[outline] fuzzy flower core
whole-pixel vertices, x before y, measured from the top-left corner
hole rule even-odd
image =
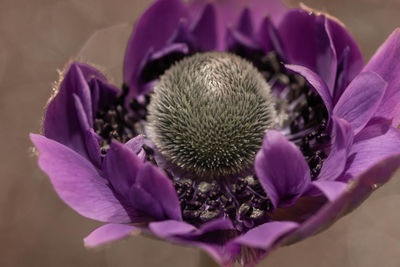
[[[155,87],[148,110],[149,114],[147,132],[159,151],[171,162],[184,169],[199,176],[211,179],[236,174],[248,169],[260,147],[266,130],[273,125],[274,117],[274,109],[269,86],[254,66],[245,60],[232,54],[212,52],[198,54],[184,59],[173,66],[161,77],[159,82]]]

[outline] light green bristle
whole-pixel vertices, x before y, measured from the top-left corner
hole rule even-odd
[[[146,130],[150,138],[164,157],[176,166],[202,177],[217,177],[233,175],[250,167],[261,145],[264,134],[273,124],[275,115],[269,86],[254,66],[247,61],[233,54],[220,52],[197,53],[180,61],[169,69],[160,79],[159,83],[155,87],[148,110],[148,124]]]

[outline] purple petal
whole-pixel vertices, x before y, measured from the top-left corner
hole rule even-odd
[[[377,137],[386,134],[392,127],[391,123],[393,122],[391,121],[381,117],[373,117],[359,134],[355,137],[357,142]]]
[[[96,133],[94,132],[93,128],[91,128],[86,132],[86,136],[85,141],[90,159],[96,167],[100,169],[101,167],[101,154],[98,137]]]
[[[365,126],[375,113],[378,108],[386,89],[387,84],[378,74],[371,72],[363,72],[358,75],[350,84],[342,95],[334,108],[333,113],[336,116],[344,119],[350,123],[356,135]]]
[[[239,244],[254,248],[266,249],[267,250],[272,249],[277,240],[281,238],[285,235],[293,231],[299,227],[299,224],[295,222],[277,221],[275,222],[269,222],[256,227],[250,230],[244,234],[235,239],[233,242]]]
[[[128,197],[129,191],[135,180],[141,166],[142,162],[133,151],[126,146],[120,143],[113,141],[111,144],[109,149],[103,162],[102,168],[107,178],[113,187],[121,196]]]
[[[84,243],[85,247],[91,248],[124,238],[140,231],[137,227],[131,225],[117,224],[107,224],[102,226],[101,226],[92,232],[86,237],[84,239]]]
[[[48,175],[55,189],[60,197],[64,201],[72,208],[80,214],[89,218],[106,222],[124,223],[131,222],[131,219],[103,178],[99,174],[94,166],[88,160],[69,148],[48,138],[39,135],[31,134],[30,138],[37,148],[39,152],[39,165],[44,172]]]
[[[260,48],[258,44],[251,38],[245,35],[233,28],[229,28],[227,35],[227,44],[229,48],[236,47],[234,46],[238,44],[247,48],[255,50],[259,50]]]
[[[165,220],[167,221],[156,222],[152,222],[149,224],[149,228],[152,233],[161,238],[167,238],[175,236],[178,236],[194,232],[197,228],[192,225],[182,221],[170,220]]]
[[[158,0],[151,6],[144,13],[136,24],[135,29],[128,43],[124,65],[124,81],[129,85],[130,85],[136,96],[138,94],[137,81],[139,73],[139,68],[145,56],[149,50],[158,51],[164,46],[177,27],[180,20],[187,17],[187,9],[184,3],[179,0]]]
[[[347,76],[347,72],[351,67],[351,63],[349,57],[350,53],[350,49],[348,48],[343,51],[342,55],[338,60],[337,75],[337,79],[336,84],[334,89],[333,100],[334,105],[335,105],[345,90],[348,85],[351,81],[348,75]]]
[[[327,19],[326,29],[333,43],[333,46],[335,50],[338,61],[338,71],[337,75],[339,84],[336,84],[335,99],[339,98],[344,89],[360,72],[364,64],[364,61],[360,50],[356,42],[343,26],[337,22],[331,19]]]
[[[202,225],[199,230],[196,234],[200,235],[204,234],[208,232],[219,230],[230,230],[234,229],[234,227],[231,220],[226,218],[220,218],[211,221]]]
[[[91,125],[93,125],[94,124],[89,124],[89,120],[86,113],[85,112],[82,102],[79,97],[75,94],[72,95],[73,98],[75,111],[81,130],[81,131],[86,132],[89,130]]]
[[[91,101],[90,91],[86,79],[89,77],[85,77],[81,70],[83,64],[73,63],[70,66],[65,75],[58,92],[48,105],[45,116],[43,125],[43,131],[45,136],[71,148],[87,158],[88,158],[85,141],[85,131],[82,131],[75,109],[75,101],[73,96],[74,94],[81,100],[81,112],[86,113],[81,115],[87,118],[92,118]],[[88,69],[91,67],[86,66],[85,73],[89,73]]]
[[[284,49],[276,28],[275,27],[272,23],[269,17],[265,17],[262,22],[259,30],[256,37],[257,41],[260,45],[264,52],[267,53],[271,51],[272,50],[276,51],[281,58],[285,61],[286,60],[285,55]]]
[[[255,160],[255,170],[261,184],[269,197],[275,208],[279,206],[287,206],[292,204],[299,198],[311,181],[309,168],[301,152],[297,146],[289,141],[279,132],[270,130],[265,135],[262,148],[258,153]]]
[[[109,84],[104,81],[97,78],[94,78],[89,81],[89,87],[91,91],[92,100],[93,114],[97,114],[96,113],[99,109],[103,109],[107,108],[111,105],[113,105],[117,96],[120,92],[120,90],[114,86],[113,86]]]
[[[332,118],[333,124],[333,145],[330,152],[328,158],[324,162],[320,173],[317,179],[320,180],[333,180],[337,178],[344,170],[346,165],[346,161],[353,141],[353,132],[350,124],[346,121],[337,117],[333,116]]]
[[[195,21],[191,27],[191,32],[194,39],[194,44],[196,48],[202,51],[207,51],[216,49],[217,41],[216,16],[216,12],[214,6],[208,3],[204,8],[197,21]]]
[[[219,218],[206,223],[197,228],[192,225],[185,222],[172,220],[168,220],[160,222],[153,222],[149,224],[149,228],[153,233],[162,238],[177,237],[189,239],[192,239],[196,237],[199,237],[207,233],[219,230],[230,230],[234,229],[233,225],[230,219],[223,218]]]
[[[178,53],[187,54],[189,51],[187,44],[181,43],[174,43],[165,46],[161,49],[151,54],[149,61],[152,61],[160,59],[165,56],[171,53]]]
[[[252,15],[250,9],[246,7],[247,8],[244,8],[239,17],[238,24],[237,22],[236,28],[239,32],[249,37],[252,37],[253,35],[253,30]]]
[[[231,220],[226,218],[219,218],[208,222],[201,225],[200,228],[193,232],[191,232],[187,234],[182,235],[183,237],[191,239],[192,238],[199,237],[207,233],[215,231],[226,230],[232,230],[235,228],[234,227]]]
[[[143,163],[146,159],[146,152],[143,148],[143,146],[146,142],[146,145],[148,145],[149,141],[144,139],[145,138],[141,135],[139,135],[129,140],[125,145],[126,146],[134,152],[142,161]]]
[[[185,222],[171,220],[159,222],[153,222],[149,224],[149,228],[152,233],[161,238],[180,244],[195,246],[201,248],[205,251],[217,262],[222,266],[232,266],[236,255],[240,252],[238,246],[225,246],[217,245],[204,241],[198,241],[197,239],[204,234],[211,231],[231,229],[229,227],[228,219],[222,220],[218,219],[217,222],[208,222],[199,229]]]
[[[400,154],[399,154],[383,159],[378,163],[367,170],[353,181],[341,195],[332,202],[329,202],[323,207],[312,217],[300,226],[300,228],[294,232],[288,237],[282,241],[284,244],[297,242],[315,233],[327,228],[342,216],[351,211],[360,204],[375,190],[381,185],[387,182],[400,165]]]
[[[297,65],[284,65],[287,69],[299,74],[304,77],[311,86],[315,89],[322,99],[328,112],[328,114],[331,114],[332,110],[332,100],[329,89],[326,84],[321,78],[320,76],[315,73],[311,70],[305,67]]]
[[[332,41],[326,29],[326,20],[325,16],[317,16],[304,10],[298,9],[294,9],[286,14],[278,28],[279,35],[281,38],[286,55],[286,58],[290,64],[301,65],[306,67],[319,74],[332,92],[336,76],[336,68],[337,66],[335,50],[332,46]]]
[[[217,35],[218,39],[217,44],[217,50],[222,51],[226,48],[225,42],[226,38],[227,28],[237,22],[242,11],[247,7],[251,10],[252,14],[254,29],[258,30],[259,26],[266,15],[270,15],[273,22],[277,23],[281,20],[286,8],[282,2],[278,0],[251,0],[247,1],[235,0],[220,0],[218,1],[212,1],[212,5],[215,7],[217,15]],[[203,9],[204,5],[209,3],[209,1],[203,0],[191,0],[189,6],[191,11],[194,15]]]
[[[165,219],[163,209],[160,204],[155,197],[150,194],[144,190],[140,186],[135,184],[131,188],[129,192],[129,198],[130,202],[134,209],[135,209],[150,217],[154,220],[161,220]]]
[[[84,141],[86,146],[86,150],[88,154],[88,159],[90,159],[97,168],[101,168],[101,154],[100,150],[99,141],[95,132],[91,127],[94,123],[90,124],[89,119],[83,109],[83,105],[79,97],[75,94],[73,94],[74,104],[75,105],[76,115],[80,125],[82,133],[84,134]]]
[[[319,45],[319,54],[317,58],[317,68],[318,72],[325,82],[330,90],[331,96],[335,95],[334,94],[334,89],[336,80],[338,63],[337,60],[337,56],[334,44],[334,41],[328,28],[329,20],[324,16],[323,22],[325,33],[323,34],[324,38],[321,39]],[[317,38],[322,38],[318,36]]]
[[[343,182],[333,181],[319,181],[319,180],[312,182],[313,187],[314,186],[324,194],[330,202],[332,202],[336,200],[345,190],[347,188],[347,184]]]
[[[400,153],[400,130],[390,126],[379,123],[369,125],[355,137],[353,147],[352,145],[346,168],[345,174],[343,178],[346,181],[361,174],[365,170],[376,164],[385,158],[394,154]]]
[[[382,159],[374,165],[370,167],[352,181],[349,190],[351,194],[348,205],[345,211],[347,213],[352,211],[364,201],[372,192],[376,190],[390,180],[390,179],[399,168],[400,166],[400,153],[396,154],[392,154]]]
[[[141,135],[137,135],[139,136],[134,137],[124,144],[126,146],[130,149],[137,155],[143,150],[143,145],[145,141],[144,137]]]
[[[287,10],[287,8],[284,3],[284,1],[276,0],[250,0],[246,1],[242,1],[247,6],[251,9],[253,16],[254,24],[257,28],[261,23],[261,22],[266,16],[270,17],[274,24],[279,24]]]
[[[388,87],[386,91],[381,104],[377,111],[376,116],[383,117],[389,119],[394,119],[393,124],[396,128],[400,122],[400,79],[398,74],[400,73],[400,29],[396,29],[376,52],[365,68],[366,71],[372,71],[377,73],[388,83]]]
[[[182,220],[181,213],[180,205],[177,194],[171,181],[159,168],[155,167],[149,163],[144,163],[137,175],[137,184],[144,190],[157,200],[160,205],[163,209],[164,213],[167,218],[178,220]]]
[[[83,63],[75,62],[70,65],[77,65],[79,68],[81,72],[87,81],[88,81],[94,78],[105,83],[107,80],[106,78],[101,72],[87,64]]]

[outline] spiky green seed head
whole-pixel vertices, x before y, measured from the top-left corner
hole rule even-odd
[[[253,65],[244,59],[232,54],[223,52],[209,52],[192,55],[178,62],[163,74],[155,87],[148,110],[148,124],[145,130],[160,152],[168,161],[184,170],[200,177],[211,178],[224,177],[237,174],[251,167],[255,156],[261,145],[265,132],[273,125],[275,114],[271,96],[270,87]]]

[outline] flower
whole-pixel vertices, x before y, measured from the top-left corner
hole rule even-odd
[[[230,266],[237,260],[244,266],[252,266],[276,247],[296,242],[324,229],[360,204],[370,193],[388,180],[400,164],[399,102],[400,94],[396,74],[400,72],[400,31],[396,30],[381,47],[366,66],[355,42],[338,21],[326,15],[303,9],[286,9],[280,2],[252,0],[243,5],[241,1],[208,1],[194,0],[187,4],[177,0],[158,0],[142,15],[128,44],[124,66],[124,85],[121,91],[109,83],[103,74],[86,64],[73,62],[64,72],[56,93],[47,106],[43,127],[44,136],[32,134],[31,138],[39,152],[39,165],[50,178],[58,194],[66,203],[83,216],[108,223],[85,237],[85,245],[91,247],[122,238],[136,231],[142,231],[170,241],[199,247],[205,250],[221,265]]]

